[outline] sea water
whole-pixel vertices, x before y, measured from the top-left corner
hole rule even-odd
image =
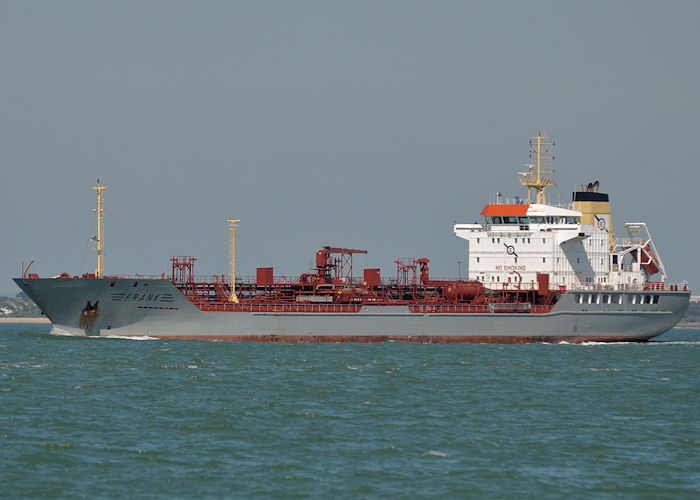
[[[700,332],[675,330],[647,344],[522,345],[414,344],[391,342],[378,344],[266,343],[78,338],[49,335],[50,325],[0,325],[0,497],[123,498],[411,498],[416,497],[473,498],[697,498],[700,494]]]

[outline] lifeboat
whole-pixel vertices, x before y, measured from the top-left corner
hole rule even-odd
[[[641,249],[641,258],[640,265],[649,275],[653,275],[659,272],[660,269],[658,264],[658,260],[649,248],[649,243],[647,242]],[[632,253],[632,257],[636,262],[636,253]]]

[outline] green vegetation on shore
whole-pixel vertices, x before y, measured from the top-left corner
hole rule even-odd
[[[32,318],[37,317],[41,317],[41,313],[39,309],[33,301],[27,297],[23,292],[14,297],[0,297],[0,318],[11,318],[28,317]]]
[[[692,328],[700,328],[700,303],[695,302],[691,302],[685,315],[680,321],[679,326],[686,326]]]

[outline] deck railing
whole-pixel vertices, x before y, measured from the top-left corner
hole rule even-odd
[[[584,284],[550,285],[551,291],[645,291],[649,290],[662,291],[688,291],[688,285],[687,280],[677,283],[655,282],[620,284],[604,284],[596,283]],[[484,290],[530,292],[539,290],[536,283],[510,283],[490,284],[484,284]],[[104,279],[147,280],[165,279],[170,280],[171,276],[166,274],[158,275],[146,275],[137,274],[133,275],[104,276]],[[228,284],[228,277],[224,275],[194,276],[192,283],[205,284],[213,284],[217,283]],[[344,283],[332,284],[321,284],[321,286],[342,290],[344,285],[351,286],[364,284],[363,278],[356,277],[347,279]],[[401,287],[422,286],[418,283],[407,284],[398,282],[393,278],[385,278],[380,281],[380,286],[389,287],[403,286]],[[298,276],[276,276],[273,285],[298,284]],[[242,276],[236,278],[236,286],[251,286],[257,284],[255,276]],[[453,282],[456,280],[440,279],[430,279],[434,286],[441,282]],[[186,283],[175,283],[183,286]],[[309,283],[314,286],[318,283]]]

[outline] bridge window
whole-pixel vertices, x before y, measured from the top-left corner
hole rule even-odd
[[[494,216],[492,219],[494,224],[501,224],[502,222],[502,218],[499,216]]]
[[[653,304],[658,304],[659,302],[659,295],[654,295],[653,298]]]
[[[514,216],[506,216],[504,217],[503,218],[504,224],[517,224],[518,222],[518,218]]]
[[[529,224],[528,217],[519,217],[519,223],[522,224]]]
[[[536,224],[541,224],[545,223],[545,218],[543,217],[531,217],[530,219],[531,223]]]

